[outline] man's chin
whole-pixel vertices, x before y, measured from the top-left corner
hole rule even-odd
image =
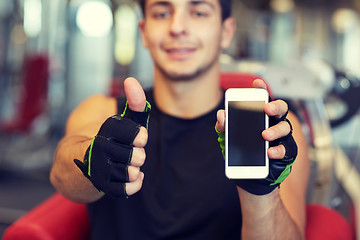
[[[190,74],[171,74],[171,73],[167,75],[168,79],[175,81],[181,82],[182,81],[190,81],[194,79],[199,75],[197,74],[192,73]]]
[[[202,66],[195,67],[191,65],[187,64],[180,65],[174,66],[170,66],[163,68],[155,63],[155,64],[157,68],[161,73],[164,76],[170,80],[175,81],[190,81],[195,79],[205,74],[216,64],[216,58],[215,60],[209,63]]]
[[[173,81],[181,82],[182,81],[190,81],[197,78],[198,77],[204,73],[205,72],[200,69],[192,71],[183,72],[177,71],[172,71],[160,69],[160,70],[165,77]]]

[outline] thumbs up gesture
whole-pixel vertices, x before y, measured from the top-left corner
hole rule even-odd
[[[147,143],[148,135],[147,130],[151,106],[146,100],[145,94],[141,86],[137,80],[133,78],[127,78],[124,83],[125,94],[127,101],[123,113],[112,116],[105,121],[97,134],[93,139],[85,154],[84,161],[74,160],[75,163],[98,190],[113,198],[122,197],[127,197],[136,193],[141,189],[144,175],[139,168],[144,164],[146,155],[144,148]]]

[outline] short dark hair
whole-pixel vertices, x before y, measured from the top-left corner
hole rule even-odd
[[[231,14],[232,0],[218,0],[220,4],[222,13],[222,19],[223,21],[229,17],[231,16]],[[145,16],[145,6],[146,0],[138,0],[139,3],[144,16]]]

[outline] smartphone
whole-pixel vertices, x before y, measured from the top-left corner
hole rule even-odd
[[[269,143],[262,138],[262,131],[268,128],[269,122],[268,117],[264,111],[264,106],[269,100],[269,94],[265,89],[255,88],[232,88],[225,91],[225,165],[225,172],[227,177],[231,179],[258,179],[267,177],[269,172],[269,162],[267,154],[268,145]]]

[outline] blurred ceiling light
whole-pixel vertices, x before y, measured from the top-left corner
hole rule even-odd
[[[286,13],[292,11],[295,7],[295,5],[294,0],[271,0],[270,5],[272,10],[279,13]]]
[[[137,24],[136,14],[133,8],[128,5],[122,5],[116,10],[115,17],[115,21],[116,25],[115,29],[116,35],[115,54],[115,58],[119,64],[126,65],[130,64],[134,58],[135,54],[135,51]]]
[[[91,37],[102,37],[108,35],[111,31],[113,24],[112,12],[108,4],[103,2],[99,1],[92,0],[94,1],[88,1],[81,4],[78,10],[76,17],[76,23],[81,32],[86,36]]]
[[[38,36],[41,30],[42,26],[42,7],[41,0],[25,0],[24,5],[24,29],[26,34],[30,37],[34,37]]]
[[[354,10],[345,8],[340,8],[335,11],[335,12],[332,17],[332,23],[334,30],[338,33],[344,33],[349,31],[354,27],[356,26],[358,19],[358,15]]]

